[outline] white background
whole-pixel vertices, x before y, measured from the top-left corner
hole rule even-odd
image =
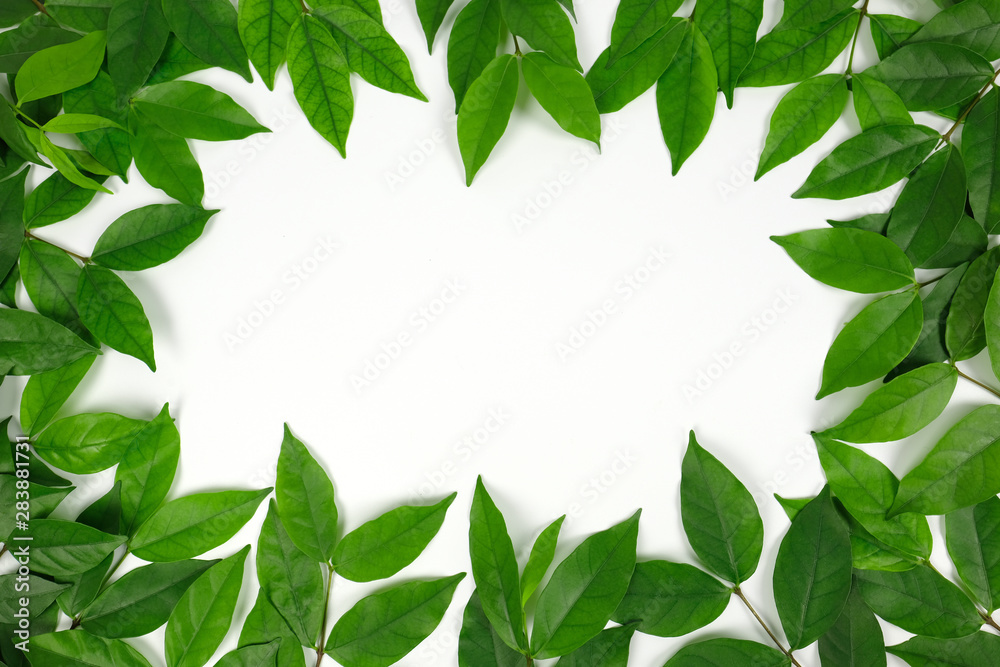
[[[797,497],[816,493],[824,483],[809,433],[844,417],[872,386],[814,402],[825,352],[839,328],[868,301],[811,281],[767,238],[890,207],[895,191],[847,202],[795,201],[789,197],[817,161],[858,127],[850,110],[818,146],[752,184],[770,114],[783,89],[738,89],[733,112],[720,99],[707,141],[672,179],[651,90],[620,113],[605,116],[603,152],[561,131],[522,88],[509,128],[471,188],[465,188],[444,55],[453,9],[430,57],[409,0],[383,3],[388,28],[408,53],[429,105],[383,92],[355,79],[356,111],[345,161],[313,131],[295,104],[287,74],[281,73],[274,93],[218,70],[189,77],[224,89],[275,132],[228,144],[193,144],[207,181],[206,207],[221,209],[199,241],[168,265],[122,276],[143,302],[154,331],[157,373],[112,350],[102,356],[63,412],[110,411],[149,419],[168,401],[182,436],[182,463],[171,496],[198,491],[270,486],[286,420],[334,476],[343,533],[393,506],[459,493],[442,533],[403,577],[438,576],[468,570],[467,515],[476,476],[481,474],[503,512],[522,559],[539,531],[560,514],[579,510],[563,530],[560,559],[583,539],[643,507],[639,557],[697,562],[680,528],[679,466],[690,429],[754,492],[765,522],[766,544],[758,574],[743,587],[767,620],[780,628],[770,592],[771,566],[787,521],[771,493]],[[113,178],[114,196],[99,196],[83,216],[40,230],[37,235],[84,254],[115,217],[144,204],[169,201],[132,170],[129,187]],[[769,641],[736,599],[719,620],[689,638],[665,639],[636,635],[631,665],[659,665],[690,639],[725,635]],[[906,443],[866,447],[902,475],[958,416],[987,396],[964,383],[946,417]],[[455,650],[462,609],[473,585],[468,577],[440,628],[400,665],[458,665]],[[577,0],[579,56],[588,67],[608,42],[615,3]],[[351,382],[401,333],[412,341],[360,392]],[[334,618],[373,588],[336,581]],[[484,426],[492,410],[506,422],[474,452],[457,444]],[[451,280],[462,293],[431,322],[419,323]],[[76,492],[67,514],[106,491],[111,473]],[[10,377],[0,388],[0,406],[14,414],[23,382]],[[213,553],[228,554],[255,538],[264,510],[234,541]],[[250,569],[228,648],[253,600]],[[592,335],[568,358],[557,350],[581,327]],[[616,309],[599,328],[583,324],[607,299]],[[647,274],[642,268],[654,250],[670,255],[664,266]],[[162,653],[162,630],[140,641],[147,653]],[[646,280],[629,298],[621,283],[627,275]],[[890,0],[872,0],[872,12],[887,12],[902,6]],[[777,4],[769,1],[764,30],[777,22]],[[800,652],[803,665],[819,665],[814,648]],[[979,358],[967,366],[984,378],[989,367]],[[936,562],[948,571],[939,531]],[[866,30],[859,59],[871,58]],[[685,395],[704,372],[699,396]],[[277,291],[283,301],[272,308],[263,303]],[[743,353],[725,359],[734,342]],[[843,71],[846,54],[830,69]],[[324,242],[339,246],[325,257]]]

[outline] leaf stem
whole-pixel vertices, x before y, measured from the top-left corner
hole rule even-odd
[[[37,7],[39,11],[49,17],[49,13],[40,0],[32,0],[33,4]]]
[[[980,610],[979,612],[985,623],[995,630],[1000,634],[1000,627],[997,623],[992,617],[992,616],[985,612]]]
[[[989,91],[996,81],[998,76],[1000,76],[1000,68],[994,74],[990,81],[983,87],[972,101],[961,114],[952,126],[942,137],[945,142],[950,141],[951,136],[956,130],[966,119],[973,109]]]
[[[59,246],[51,242],[36,236],[26,229],[25,229],[24,234],[25,238],[28,238],[46,243],[60,250],[82,262],[84,264],[91,264],[91,258],[79,254]]]
[[[1000,398],[1000,391],[968,375],[960,370],[954,362],[950,362],[955,369],[959,376],[963,378]]]
[[[514,43],[515,49],[515,55],[521,58],[522,54],[522,53],[520,49],[519,42],[516,35],[512,35]]]
[[[788,657],[792,664],[798,667],[802,667],[789,650],[785,648],[776,636],[755,609],[743,593],[738,585],[733,589],[733,593],[739,597],[778,648]]]
[[[846,70],[846,75],[850,76],[853,72],[853,62],[857,44],[861,29],[863,19],[866,17],[868,9],[869,0],[866,0],[860,10],[858,22],[852,42],[851,50]]]
[[[320,628],[320,635],[317,640],[317,645],[316,649],[317,653],[316,667],[319,667],[325,655],[324,644],[325,631],[330,607],[330,597],[332,590],[332,585],[334,568],[328,564],[325,564],[328,570],[325,588],[325,598],[326,602],[324,606]]]
[[[938,276],[930,279],[926,281],[917,283],[917,288],[922,288],[934,283],[940,280],[949,273],[945,273]]]

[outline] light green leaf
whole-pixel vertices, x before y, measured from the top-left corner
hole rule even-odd
[[[966,47],[992,61],[1000,58],[1000,6],[990,0],[965,0],[935,15],[909,39],[907,43],[932,42],[941,42],[955,44]]]
[[[31,229],[46,226],[70,218],[84,209],[93,199],[96,194],[95,190],[82,188],[69,181],[60,172],[55,172],[35,188],[26,198],[23,215],[25,227]]]
[[[111,271],[102,267],[87,265],[80,276],[76,297],[78,309],[82,323],[100,340],[115,350],[134,357],[146,364],[151,370],[155,372],[152,331],[141,304],[137,298],[123,281]]]
[[[151,120],[168,132],[187,138],[211,141],[224,141],[242,139],[257,133],[270,131],[257,123],[255,119],[229,96],[203,84],[186,81],[173,81],[143,88],[135,97],[133,103],[142,113],[143,117]]]
[[[604,630],[577,650],[561,658],[557,664],[561,667],[589,667],[595,665],[603,667],[627,667],[631,640],[636,630],[635,623],[623,626],[615,626]]]
[[[297,547],[317,562],[326,562],[332,558],[336,544],[338,515],[332,481],[302,442],[295,438],[286,423],[277,467],[276,498],[278,511],[290,537]]]
[[[883,235],[888,223],[890,215],[889,213],[875,213],[871,214],[867,214],[851,220],[826,220],[831,227],[838,228],[848,228],[874,232],[878,234]]]
[[[455,109],[457,114],[468,90],[497,55],[502,20],[499,0],[471,0],[457,15],[449,37],[447,52],[448,80],[455,97]]]
[[[109,119],[97,115],[68,113],[59,115],[45,123],[42,127],[42,131],[57,133],[73,134],[105,128],[114,128],[123,129],[120,125]]]
[[[819,640],[819,652],[821,664],[826,667],[886,667],[886,654],[882,630],[875,616],[854,588],[851,593],[837,621]]]
[[[680,0],[622,0],[618,5],[612,27],[608,58],[608,66],[613,65],[619,58],[634,51],[668,23],[682,3]]]
[[[115,479],[121,486],[121,531],[128,535],[134,535],[137,530],[161,504],[166,497],[175,476],[180,453],[180,435],[169,413],[169,405],[165,404],[158,415],[135,436],[124,453],[116,470]]]
[[[997,246],[977,258],[969,267],[963,276],[948,312],[945,336],[946,345],[952,360],[959,361],[972,358],[981,352],[987,345],[986,333],[985,314],[997,271],[1000,267],[1000,246]]]
[[[55,577],[68,577],[83,572],[96,566],[126,541],[124,536],[111,535],[82,524],[70,521],[54,519],[33,519],[30,524],[31,544],[30,549],[31,567],[33,571]]]
[[[600,118],[591,89],[582,75],[572,68],[557,63],[544,53],[532,51],[521,58],[522,73],[530,91],[539,103],[557,122],[563,129],[573,135],[593,142],[599,146],[601,129]]]
[[[301,16],[301,6],[293,0],[242,0],[238,5],[238,31],[253,64],[269,89],[273,91],[276,73],[285,59],[285,51],[291,26]]]
[[[726,98],[728,107],[733,108],[733,92],[741,75],[751,60],[756,48],[756,36],[763,17],[763,0],[701,0],[693,19],[709,42],[718,74],[719,86]]]
[[[484,612],[478,593],[474,590],[465,608],[458,644],[458,659],[460,667],[523,667],[526,657],[502,641]]]
[[[983,622],[974,605],[959,588],[925,564],[904,572],[857,571],[857,580],[861,595],[866,603],[878,616],[906,631],[931,637],[954,638],[966,636],[978,630]]]
[[[779,85],[797,82],[818,74],[828,67],[837,56],[841,54],[850,42],[860,19],[857,10],[849,10],[822,23],[801,28],[778,29],[764,36],[757,44],[752,58],[739,79],[739,85],[755,87]]]
[[[54,145],[41,130],[30,130],[26,133],[29,139],[51,163],[53,167],[63,174],[67,179],[79,186],[111,194],[111,191],[93,179],[83,174],[72,160],[70,150]]]
[[[557,62],[583,72],[578,58],[574,31],[569,18],[564,10],[556,0],[500,0],[503,18],[511,33],[524,39],[532,48],[544,52]]]
[[[912,667],[934,667],[945,664],[960,667],[991,667],[1000,648],[1000,637],[981,631],[960,638],[952,639],[942,639],[930,637],[913,637],[904,643],[888,647],[887,652],[900,658]]]
[[[689,667],[694,665],[708,667],[725,667],[731,665],[753,665],[753,667],[787,667],[791,664],[787,656],[777,649],[751,641],[726,638],[716,638],[700,641],[685,646],[676,653],[665,663],[664,667]]]
[[[81,629],[63,631],[31,637],[32,667],[94,667],[98,665],[106,665],[116,667],[150,667],[150,663],[137,651],[125,642],[115,639],[107,639],[95,637]]]
[[[314,8],[324,8],[344,6],[361,11],[366,14],[380,25],[384,25],[381,8],[378,0],[314,0],[310,5]]]
[[[947,514],[945,521],[945,534],[948,552],[962,581],[978,603],[991,613],[1000,607],[1000,498],[992,497],[974,506],[963,508]]]
[[[933,42],[905,45],[871,68],[867,72],[887,85],[898,94],[908,109],[915,111],[940,109],[960,103],[975,94],[993,78],[994,74],[991,64],[980,55],[962,46]]]
[[[87,83],[95,78],[103,61],[106,42],[106,32],[96,31],[68,44],[57,45],[41,50],[28,58],[18,72],[15,84],[18,102],[21,106],[28,102],[58,94]]]
[[[94,262],[110,269],[136,271],[157,266],[175,257],[201,235],[207,222],[219,210],[210,210],[179,204],[154,204],[127,212],[112,223],[97,241],[92,256]]]
[[[458,115],[457,128],[459,145],[466,173],[466,184],[470,185],[475,175],[482,166],[505,131],[516,100],[519,81],[517,59],[512,55],[505,54],[498,57],[488,65],[478,79],[472,82],[464,98]]]
[[[41,315],[26,311],[5,308],[0,310],[0,375],[32,375],[60,368],[83,357],[101,353],[97,349],[82,340],[66,328]]]
[[[163,12],[163,0],[114,0],[108,20],[108,70],[116,92],[118,106],[122,106],[134,92],[143,86],[163,51],[171,31]]]
[[[863,73],[852,74],[851,79],[855,112],[863,132],[880,126],[891,125],[905,125],[913,123],[913,119],[905,105],[896,93],[882,82]]]
[[[535,591],[547,572],[553,561],[560,531],[566,515],[563,515],[543,530],[534,543],[523,571],[520,580],[522,607]]]
[[[76,474],[91,474],[107,469],[118,463],[133,440],[149,422],[133,419],[112,413],[85,413],[64,418],[55,422],[39,435],[35,443],[35,450],[39,456],[57,468]]]
[[[161,128],[143,115],[133,110],[130,124],[132,128],[131,150],[134,156],[136,167],[145,180],[152,186],[161,189],[169,196],[191,206],[200,206],[204,193],[204,178],[186,140]]]
[[[81,381],[95,360],[96,355],[88,355],[57,369],[31,376],[25,386],[20,403],[20,419],[22,428],[30,437],[45,428]]]
[[[252,83],[247,54],[239,35],[236,8],[227,0],[162,0],[164,16],[171,30],[183,45],[204,62],[236,73]]]
[[[991,234],[1000,233],[1000,91],[994,86],[972,109],[965,122],[961,140],[966,159],[969,191],[969,202],[977,221]]]
[[[707,625],[719,617],[728,605],[732,593],[730,589],[713,577],[690,565],[658,560],[637,563],[625,596],[611,618],[617,622],[624,624],[635,621],[639,622],[638,631],[648,634],[663,637],[683,636]]]

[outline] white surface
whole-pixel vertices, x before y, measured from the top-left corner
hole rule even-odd
[[[523,90],[508,131],[470,189],[465,187],[444,63],[445,31],[429,57],[410,2],[385,3],[388,27],[407,51],[429,104],[391,95],[355,80],[356,112],[345,162],[312,130],[296,106],[284,72],[274,93],[220,71],[192,76],[232,94],[275,133],[228,144],[194,144],[208,184],[205,206],[221,209],[202,238],[176,260],[153,270],[123,276],[143,302],[154,330],[157,373],[116,352],[102,356],[65,412],[109,410],[150,419],[167,401],[182,433],[182,463],[172,494],[271,485],[284,421],[310,446],[335,479],[344,531],[399,503],[460,492],[441,534],[404,577],[468,571],[467,514],[476,475],[481,474],[506,516],[516,547],[525,555],[538,531],[559,515],[579,509],[564,528],[560,558],[583,538],[643,508],[639,556],[696,562],[679,523],[679,466],[690,429],[753,490],[765,521],[766,543],[761,567],[745,589],[766,619],[779,628],[770,593],[772,559],[788,522],[770,494],[813,495],[824,483],[808,433],[844,416],[869,388],[814,402],[825,352],[840,326],[867,301],[818,284],[802,273],[768,237],[821,226],[824,220],[888,208],[891,193],[848,202],[794,201],[789,197],[822,154],[857,130],[850,112],[816,148],[751,184],[768,121],[781,90],[738,90],[733,112],[720,99],[710,136],[674,179],[659,131],[652,92],[605,120],[604,153],[562,132]],[[113,180],[114,197],[102,196],[79,218],[40,230],[37,235],[87,254],[105,226],[128,209],[168,199],[146,186],[133,168],[131,186]],[[687,640],[725,634],[767,642],[767,637],[735,599],[720,620],[691,637],[669,640],[636,635],[632,665],[659,665]],[[468,577],[438,631],[400,665],[456,665],[455,642],[472,577]],[[615,3],[578,2],[580,61],[590,64],[607,43]],[[929,447],[935,433],[917,435],[912,446],[886,445],[868,448],[901,474]],[[412,339],[370,385],[356,391],[351,379],[402,333]],[[615,310],[574,355],[562,359],[557,348],[608,300]],[[335,585],[335,617],[371,588],[340,581]],[[499,411],[505,421],[476,451],[460,444]],[[461,293],[430,323],[420,313],[456,283]],[[624,277],[647,278],[641,266],[661,251],[670,257],[631,295]],[[4,412],[14,412],[21,385],[10,378],[0,389]],[[247,319],[262,322],[234,348],[226,340]],[[736,342],[744,347],[720,375],[712,364]],[[696,398],[684,394],[702,372],[717,375]],[[254,314],[274,291],[283,299],[266,318]],[[514,222],[532,201],[541,212],[525,227]],[[237,539],[254,542],[263,510]],[[77,507],[104,491],[95,486],[77,493]],[[148,653],[161,651],[162,631],[144,640]],[[818,665],[815,648],[800,652],[803,665]],[[546,196],[561,175],[565,183],[559,195]],[[239,622],[253,600],[244,590]],[[962,400],[983,399],[963,384]],[[338,246],[329,257],[322,249],[328,240]],[[765,27],[776,19],[771,2]],[[296,266],[309,273],[296,283]],[[390,188],[388,174],[404,177]]]

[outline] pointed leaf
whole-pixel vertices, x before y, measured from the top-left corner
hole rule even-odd
[[[6,308],[0,310],[0,375],[31,375],[57,369],[83,357],[98,354],[99,351],[62,326],[45,317],[31,312]]]
[[[470,185],[475,175],[483,165],[506,129],[516,99],[519,78],[516,58],[511,55],[501,55],[491,62],[469,88],[458,115],[457,134],[466,174],[466,184]]]
[[[235,72],[251,83],[252,79],[247,60],[247,54],[241,41],[237,26],[237,10],[228,0],[163,0],[163,12],[171,30],[183,45],[204,62]]]
[[[161,189],[169,196],[191,206],[200,206],[204,193],[204,178],[187,142],[184,138],[164,130],[149,119],[133,110],[131,150],[134,156],[136,167],[145,180],[153,187]]]
[[[882,82],[863,73],[856,73],[851,78],[853,94],[854,106],[862,131],[888,125],[905,125],[913,123],[912,117],[905,105],[896,93]]]
[[[108,534],[85,525],[70,521],[54,519],[32,519],[30,526],[30,535],[32,539],[30,549],[31,567],[33,571],[55,577],[68,577],[85,571],[96,566],[126,541],[126,537]]]
[[[50,47],[40,51],[28,58],[18,71],[15,84],[19,105],[63,92],[87,83],[96,77],[104,57],[106,33],[102,31],[93,32],[74,42]]]
[[[682,4],[681,0],[622,0],[618,5],[612,27],[608,59],[608,66],[612,65],[621,57],[634,51],[669,22],[673,15]]]
[[[81,321],[77,308],[76,294],[82,270],[79,264],[63,250],[40,240],[27,238],[22,245],[19,265],[22,283],[33,304],[40,314],[56,321],[87,340],[92,340]]]
[[[664,667],[690,667],[696,665],[700,667],[725,667],[731,665],[752,665],[756,667],[787,667],[791,664],[787,656],[775,648],[747,640],[724,638],[716,638],[696,642],[683,647],[666,662]]]
[[[941,362],[948,359],[949,355],[945,347],[945,337],[946,319],[952,299],[968,266],[964,264],[954,269],[943,276],[923,299],[924,320],[918,340],[907,357],[890,375],[895,376],[927,364]]]
[[[564,130],[575,136],[591,141],[599,146],[601,129],[600,117],[593,98],[593,93],[583,76],[573,68],[559,64],[543,53],[539,52],[530,52],[521,58],[522,73],[530,91],[540,104]]]
[[[957,510],[946,515],[945,532],[948,552],[962,581],[978,603],[991,613],[1000,607],[1000,498],[992,497],[977,505]]]
[[[293,0],[242,0],[238,5],[238,30],[243,43],[246,47],[250,60],[270,90],[274,89],[275,76],[280,66],[285,60],[285,51],[291,26],[301,16],[301,6]]]
[[[169,132],[186,138],[213,141],[225,141],[242,139],[257,133],[268,131],[230,97],[206,85],[188,81],[174,81],[146,87],[135,96],[133,103],[144,116]]]
[[[448,11],[454,2],[454,0],[416,0],[416,6],[417,12],[426,40],[429,54],[432,50],[434,39],[444,20]]]
[[[522,667],[525,661],[525,656],[510,647],[501,640],[484,612],[477,592],[474,590],[465,608],[458,646],[458,659],[460,667]]]
[[[96,359],[96,355],[89,355],[49,372],[33,375],[28,379],[21,397],[20,410],[21,427],[29,435],[34,435],[45,428],[82,380]]]
[[[637,563],[626,594],[611,618],[619,623],[639,622],[638,631],[648,634],[663,637],[683,636],[709,624],[721,615],[727,606],[732,595],[731,590],[716,579],[694,566],[659,560]]]
[[[447,50],[448,79],[455,98],[455,109],[458,113],[468,90],[479,77],[496,56],[500,40],[501,18],[500,0],[471,0],[458,14],[450,34]]]
[[[819,640],[819,653],[822,667],[885,667],[887,663],[885,646],[881,628],[875,616],[865,603],[856,590],[852,590],[845,606],[836,622]]]
[[[962,135],[962,146],[966,156],[970,205],[977,221],[991,234],[1000,233],[1000,91],[994,86],[970,111],[965,123]]]
[[[111,665],[115,667],[150,667],[150,663],[137,651],[128,644],[120,640],[94,637],[85,631],[78,629],[57,632],[31,637],[32,667],[95,667],[99,665]]]
[[[318,563],[329,561],[333,555],[337,536],[338,515],[332,481],[302,442],[295,438],[286,423],[277,468],[276,495],[277,507],[285,528],[296,546]]]
[[[908,632],[942,638],[956,638],[971,634],[981,627],[982,621],[974,605],[959,588],[924,564],[904,572],[858,571],[857,576],[860,592],[865,602],[878,616]]]
[[[125,283],[111,271],[102,267],[86,265],[80,277],[76,295],[77,305],[82,322],[97,338],[115,350],[134,357],[146,364],[151,370],[155,371],[152,334],[151,328],[141,304]]]
[[[964,637],[955,639],[941,639],[930,637],[913,637],[904,643],[888,647],[887,652],[900,658],[912,667],[933,667],[944,664],[960,667],[989,667],[1000,649],[1000,637],[980,631]]]
[[[117,100],[120,106],[136,91],[143,86],[165,47],[170,29],[163,12],[161,0],[115,0],[110,11],[108,26],[108,70],[117,95]]]
[[[128,122],[127,112],[119,107],[115,84],[107,73],[101,71],[94,80],[85,85],[67,92],[62,96],[66,112],[99,115],[110,119],[123,126]],[[104,128],[81,133],[77,137],[83,145],[103,166],[127,180],[127,172],[132,160],[129,133],[123,130],[112,128]],[[115,42],[116,36],[112,35],[108,45]]]
[[[511,33],[524,39],[532,48],[544,52],[557,62],[583,71],[578,59],[574,31],[569,18],[557,0],[500,0],[504,20]]]
[[[567,515],[563,515],[543,530],[533,545],[527,562],[521,575],[521,594],[522,606],[531,597],[546,574],[553,561],[561,527]]]
[[[942,109],[951,105],[960,103],[974,95],[993,78],[994,74],[991,64],[980,55],[962,46],[933,42],[904,45],[867,72],[887,85],[899,95],[908,109],[914,111]]]
[[[1000,247],[995,247],[976,259],[964,274],[948,311],[945,338],[947,349],[953,362],[972,358],[981,352],[987,345],[986,318],[986,311],[997,271],[1000,267]]]
[[[636,625],[631,625],[612,627],[604,630],[577,650],[560,659],[557,664],[561,667],[588,667],[594,665],[600,665],[604,667],[627,667],[631,640],[636,630]]]
[[[909,18],[886,14],[869,14],[871,35],[876,48],[876,52],[880,60],[888,57],[897,50],[922,27],[922,23]]]
[[[180,435],[169,413],[169,405],[165,404],[159,414],[134,437],[122,457],[115,474],[115,480],[121,484],[121,502],[122,506],[121,531],[132,536],[161,504],[166,497],[175,476],[180,453]]]
[[[91,474],[107,469],[118,463],[131,443],[149,422],[128,418],[112,413],[87,413],[64,418],[57,421],[39,435],[35,443],[36,452],[43,459],[62,470],[76,474]]]
[[[911,43],[928,42],[941,42],[955,44],[966,47],[992,61],[1000,58],[1000,7],[989,0],[965,0],[935,15],[907,41]]]
[[[67,219],[83,210],[94,198],[96,191],[82,188],[70,182],[61,174],[57,172],[47,178],[32,191],[25,200],[24,215],[25,227],[30,229],[44,226]]]

